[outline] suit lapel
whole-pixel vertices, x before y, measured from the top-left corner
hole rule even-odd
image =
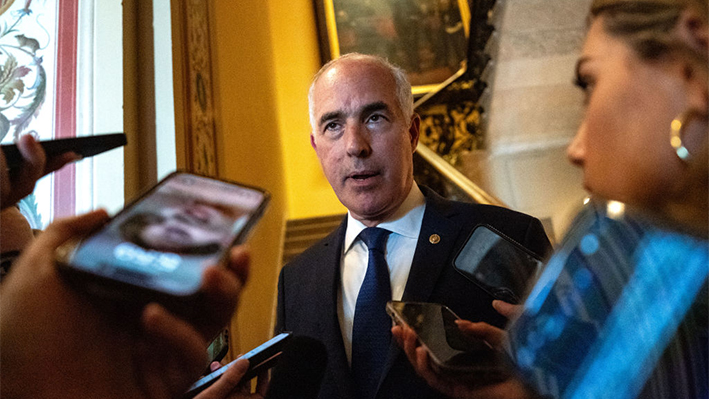
[[[454,222],[455,214],[440,196],[426,189],[427,204],[417,245],[410,272],[402,299],[404,301],[427,301],[435,286],[441,272],[446,265],[443,260],[447,260],[451,255],[459,233],[462,227]]]
[[[321,262],[318,269],[322,276],[311,276],[325,282],[317,295],[318,301],[314,304],[312,312],[320,312],[318,319],[322,340],[329,353],[329,377],[333,379],[334,383],[344,387],[344,392],[352,392],[353,388],[348,361],[346,357],[338,316],[338,291],[340,287],[340,268],[341,256],[347,222],[346,217],[341,225],[322,244]]]
[[[436,285],[438,278],[446,264],[444,260],[449,259],[462,226],[458,225],[454,222],[455,212],[449,207],[444,199],[425,187],[420,187],[426,198],[426,209],[424,215],[415,253],[406,286],[401,301],[412,301],[423,302],[427,301]],[[380,387],[385,378],[398,356],[403,354],[397,343],[392,339],[383,373],[379,383]]]

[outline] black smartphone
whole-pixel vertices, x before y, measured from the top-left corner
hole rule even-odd
[[[114,133],[91,136],[76,137],[39,141],[46,154],[47,158],[68,152],[74,152],[84,158],[93,156],[127,144],[126,134],[122,133]],[[13,169],[22,164],[22,157],[16,145],[14,144],[0,145],[5,156],[8,169]]]
[[[56,253],[59,271],[80,288],[103,297],[124,302],[138,302],[157,301],[168,305],[189,303],[199,291],[204,269],[225,260],[232,245],[242,242],[261,216],[269,200],[269,194],[260,188],[183,172],[176,172],[169,175],[146,193],[121,211],[105,225],[81,240],[67,243],[58,248]]]
[[[444,374],[455,374],[462,378],[471,378],[480,379],[481,383],[498,381],[506,375],[506,367],[502,354],[484,341],[466,336],[459,329],[455,321],[460,318],[451,309],[444,305],[434,303],[390,301],[387,304],[387,312],[396,324],[409,326],[417,335],[419,342],[428,352],[434,368],[437,372]]]
[[[241,381],[246,381],[255,377],[264,370],[273,367],[282,353],[285,345],[291,337],[291,332],[283,332],[243,355],[241,358],[246,358],[250,362],[248,370]],[[190,399],[206,389],[218,380],[238,359],[233,361],[213,372],[201,378],[190,387],[187,392],[183,395],[183,399]]]
[[[525,294],[529,283],[540,271],[543,265],[541,258],[523,246],[489,225],[479,225],[474,228],[465,244],[455,257],[453,263],[456,270],[468,279],[490,294],[495,299],[500,299],[516,305]]]
[[[229,346],[229,333],[228,329],[223,329],[212,341],[208,346],[207,351],[209,362],[207,366],[207,372],[210,372],[209,367],[213,361],[219,362],[225,357],[228,352]]]

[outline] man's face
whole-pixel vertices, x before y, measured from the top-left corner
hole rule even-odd
[[[395,212],[408,194],[413,182],[413,166],[412,155],[418,141],[419,120],[417,116],[410,118],[402,113],[395,94],[395,79],[381,66],[362,60],[347,60],[327,70],[314,85],[313,92],[312,110],[315,125],[311,134],[311,143],[317,154],[326,177],[339,199],[348,209],[354,218],[369,226],[377,224]]]
[[[162,209],[160,216],[164,219],[160,222],[147,226],[141,235],[142,239],[155,248],[160,250],[175,251],[181,248],[214,244],[218,244],[228,236],[233,223],[234,219],[225,214],[215,207],[200,203],[192,203],[184,206],[169,207]]]

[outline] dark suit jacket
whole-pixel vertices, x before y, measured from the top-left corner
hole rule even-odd
[[[462,318],[474,321],[484,321],[502,327],[507,321],[491,307],[492,297],[454,270],[452,261],[474,227],[480,224],[489,224],[544,258],[552,248],[539,220],[524,214],[499,207],[448,201],[422,186],[427,201],[420,235],[402,300],[441,303],[447,305]],[[337,313],[337,295],[340,284],[340,260],[346,227],[346,218],[338,229],[306,251],[283,268],[279,278],[277,318],[277,331],[287,331],[316,338],[324,343],[328,352],[328,364],[319,399],[356,398],[342,339]],[[430,388],[416,373],[396,343],[392,342],[376,398],[437,398],[443,396]],[[433,244],[428,239],[433,234],[440,235],[440,242]]]

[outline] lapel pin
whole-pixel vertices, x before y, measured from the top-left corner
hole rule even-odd
[[[438,234],[432,234],[429,238],[429,242],[432,244],[436,244],[440,242],[441,238]]]

